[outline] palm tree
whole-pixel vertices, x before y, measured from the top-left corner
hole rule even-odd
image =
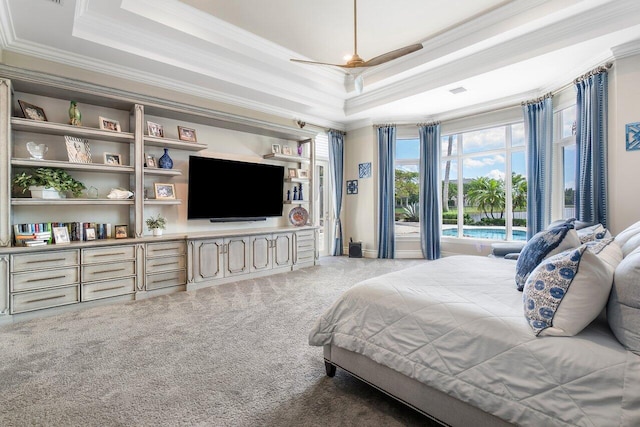
[[[500,212],[499,218],[504,218],[505,200],[504,181],[486,177],[478,177],[469,182],[469,190],[467,196],[469,202],[477,206],[486,216],[490,216],[492,219],[496,219],[495,213]]]
[[[519,209],[526,212],[527,204],[527,184],[526,177],[520,174],[512,173],[512,211],[514,212]]]

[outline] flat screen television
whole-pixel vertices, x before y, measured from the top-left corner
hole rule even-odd
[[[248,162],[197,156],[189,156],[188,187],[188,198],[187,219],[208,219],[213,222],[266,220],[267,217],[275,217],[282,216],[283,204],[284,166]]]

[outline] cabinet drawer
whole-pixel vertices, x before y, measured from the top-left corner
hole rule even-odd
[[[79,250],[74,250],[47,252],[42,252],[31,254],[27,254],[11,255],[11,270],[13,273],[26,271],[30,272],[37,269],[55,268],[78,265],[79,263]]]
[[[314,251],[312,250],[306,250],[304,251],[298,251],[297,256],[297,260],[296,260],[298,263],[305,262],[309,261],[314,259]]]
[[[12,314],[58,306],[71,304],[79,302],[79,286],[75,285],[52,289],[14,294],[11,295],[11,310]]]
[[[17,292],[38,289],[48,288],[79,283],[79,266],[47,270],[37,270],[27,273],[13,274],[11,282],[11,292]]]
[[[129,260],[135,258],[135,247],[132,245],[125,246],[115,246],[103,248],[82,249],[82,263],[85,264],[115,261]]]
[[[147,244],[147,257],[169,256],[182,255],[186,253],[186,241],[171,241],[169,242],[153,243]]]
[[[85,282],[131,276],[136,274],[135,261],[131,260],[115,263],[95,264],[83,266],[82,271],[82,281]]]
[[[186,255],[178,256],[165,257],[159,258],[147,259],[146,264],[146,274],[157,273],[167,271],[183,269],[186,267]]]
[[[311,250],[315,249],[314,248],[314,241],[312,240],[310,241],[298,241],[297,243],[297,247],[298,251]]]
[[[135,289],[136,281],[135,277],[117,279],[83,284],[82,289],[82,300],[86,301],[110,297],[134,293]]]
[[[182,285],[186,284],[186,272],[184,269],[179,271],[175,271],[156,274],[151,274],[146,276],[146,289],[151,290],[174,286]]]
[[[314,240],[314,232],[313,230],[309,230],[307,231],[302,231],[296,232],[296,235],[297,241],[305,241]]]

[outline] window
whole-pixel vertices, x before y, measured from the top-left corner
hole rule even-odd
[[[411,138],[409,139],[396,139],[396,146],[395,179],[395,233],[397,237],[405,236],[414,237],[419,235],[420,230],[418,202],[419,204],[419,161],[420,153],[419,138]]]
[[[441,167],[442,181],[443,221],[442,235],[446,237],[469,237],[482,239],[503,240],[507,239],[522,240],[526,239],[526,186],[524,124],[520,122],[501,126],[450,135],[442,135],[441,140],[442,163]]]
[[[554,192],[557,196],[553,198],[553,208],[552,219],[567,218],[575,217],[575,199],[576,157],[576,144],[575,140],[576,130],[576,106],[572,105],[554,113],[554,145],[555,169]]]

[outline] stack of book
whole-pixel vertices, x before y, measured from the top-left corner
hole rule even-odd
[[[37,246],[46,245],[52,242],[51,223],[28,223],[26,224],[14,224],[14,237],[16,246]]]

